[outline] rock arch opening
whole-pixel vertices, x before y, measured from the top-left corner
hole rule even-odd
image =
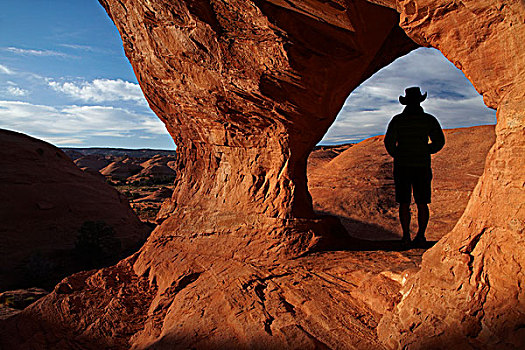
[[[159,215],[168,230],[180,232],[181,236],[203,235],[217,237],[219,232],[243,241],[248,236],[248,247],[255,240],[263,244],[256,249],[294,255],[309,249],[336,228],[321,229],[330,225],[319,222],[314,213],[306,183],[306,157],[331,124],[349,92],[383,66],[421,45],[438,47],[474,81],[475,66],[461,62],[455,48],[448,49],[441,38],[436,44],[411,32],[421,11],[397,12],[390,8],[361,0],[337,5],[331,2],[314,4],[298,1],[292,4],[273,1],[221,3],[209,2],[169,4],[162,2],[149,4],[131,3],[136,15],[130,17],[119,4],[109,1],[101,1],[121,32],[126,53],[132,64],[151,107],[166,124],[178,147],[181,172],[171,201],[164,205]],[[500,92],[483,85],[477,87],[489,105],[495,107]],[[179,225],[191,217],[191,225]],[[233,13],[243,13],[243,19]]]
[[[315,5],[298,3],[299,8],[274,1],[228,4],[224,3],[172,4],[132,4],[138,15],[130,17],[119,5],[109,1],[102,1],[123,36],[124,47],[151,107],[166,124],[177,145],[181,172],[171,202],[165,203],[158,217],[165,225],[185,236],[198,233],[214,237],[221,232],[242,241],[249,237],[247,244],[270,254],[301,254],[338,228],[315,216],[306,183],[306,157],[333,121],[349,92],[381,67],[418,46],[398,27],[398,14],[391,9],[364,1],[357,1],[341,7],[328,2]],[[223,12],[233,15],[233,11],[245,14],[249,20],[226,20],[216,16]],[[179,226],[181,212],[186,218],[193,217],[191,225]],[[250,251],[242,252],[236,248],[237,253],[251,255]],[[145,52],[151,57],[144,61]]]
[[[263,1],[131,1],[101,0],[121,33],[126,52],[152,108],[167,125],[181,153],[179,185],[162,213],[164,222],[152,235],[135,265],[137,273],[162,274],[164,262],[149,253],[168,243],[188,252],[212,251],[234,258],[265,260],[274,255],[294,256],[309,250],[334,229],[315,218],[306,186],[306,156],[323,135],[351,90],[381,67],[418,46],[436,47],[468,77],[489,107],[497,108],[496,142],[489,153],[485,169],[461,218],[453,230],[425,255],[421,271],[407,284],[404,298],[392,314],[383,318],[379,327],[379,338],[390,346],[421,345],[428,339],[457,346],[452,340],[495,342],[502,340],[520,345],[519,333],[523,312],[509,320],[508,310],[523,310],[523,301],[501,295],[520,295],[522,276],[510,282],[500,277],[515,275],[525,264],[525,255],[513,252],[513,247],[520,246],[525,214],[523,186],[524,85],[525,39],[523,5],[518,1],[503,3],[420,1]],[[433,301],[442,299],[450,302],[436,309]],[[449,319],[462,320],[449,327]],[[438,320],[430,325],[425,319]]]
[[[494,126],[496,113],[484,105],[482,99],[461,71],[452,65],[437,49],[419,48],[378,71],[351,93],[341,111],[316,150],[310,156],[308,166],[308,184],[316,212],[338,216],[351,236],[364,239],[381,240],[400,239],[401,232],[395,200],[392,173],[392,159],[383,148],[383,137],[373,135],[383,135],[392,116],[401,112],[403,106],[399,104],[398,98],[407,86],[421,86],[430,96],[422,105],[427,112],[437,116],[446,134],[447,144],[441,152],[433,156],[434,174],[430,224],[427,232],[428,240],[437,241],[452,229],[462,214],[479,177],[483,172],[486,156],[495,139]],[[412,208],[411,232],[417,232],[417,211]],[[342,144],[346,142],[355,144],[350,148]]]

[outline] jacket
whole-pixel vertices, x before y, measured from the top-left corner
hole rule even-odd
[[[431,163],[431,159],[430,155],[435,153],[442,149],[445,143],[444,135],[441,126],[435,117],[425,112],[422,107],[407,105],[402,113],[393,117],[388,126],[384,141],[387,152],[394,158],[394,164],[399,166],[422,167],[430,167]]]

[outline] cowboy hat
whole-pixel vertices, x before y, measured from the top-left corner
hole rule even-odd
[[[405,89],[405,96],[399,96],[399,100],[401,104],[405,105],[412,104],[418,104],[422,102],[426,99],[427,95],[427,91],[423,94],[422,95],[419,87],[410,87]]]

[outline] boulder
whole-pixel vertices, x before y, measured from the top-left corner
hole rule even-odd
[[[2,239],[2,248],[0,268],[0,290],[16,287],[32,287],[36,284],[63,278],[67,274],[79,271],[74,269],[71,254],[81,226],[85,221],[102,221],[115,229],[115,237],[120,240],[124,250],[134,247],[147,237],[148,227],[139,221],[131,209],[125,197],[97,177],[82,171],[59,149],[43,141],[18,133],[6,130],[0,130],[0,235]]]

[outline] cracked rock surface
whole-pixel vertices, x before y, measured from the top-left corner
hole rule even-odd
[[[124,348],[315,348],[373,348],[523,348],[525,318],[523,292],[525,189],[524,136],[525,12],[522,1],[378,0],[374,1],[232,0],[169,1],[163,0],[101,0],[122,35],[125,50],[153,111],[163,120],[179,148],[177,187],[158,215],[161,224],[137,254],[109,268],[72,275],[57,286],[55,291],[19,314],[1,323],[2,344],[6,347],[55,348],[89,347]],[[342,232],[334,219],[316,217],[306,185],[306,157],[331,124],[349,92],[377,70],[419,45],[436,47],[469,78],[488,106],[497,109],[496,139],[487,157],[485,168],[457,225],[419,260],[419,252],[361,246],[354,240],[346,252],[311,252],[316,249],[337,247]]]
[[[79,273],[63,280],[52,293],[2,324],[2,345],[6,348],[58,349],[79,348],[187,348],[210,349],[239,348],[249,349],[266,348],[274,349],[291,348],[311,349],[320,348],[383,348],[376,335],[375,329],[383,314],[394,307],[401,297],[398,291],[406,279],[406,275],[418,270],[421,251],[346,251],[317,253],[302,258],[268,265],[205,254],[183,253],[185,249],[173,241],[148,241],[145,250],[162,253],[157,259],[163,266],[154,273],[141,261],[138,253],[113,267]]]

